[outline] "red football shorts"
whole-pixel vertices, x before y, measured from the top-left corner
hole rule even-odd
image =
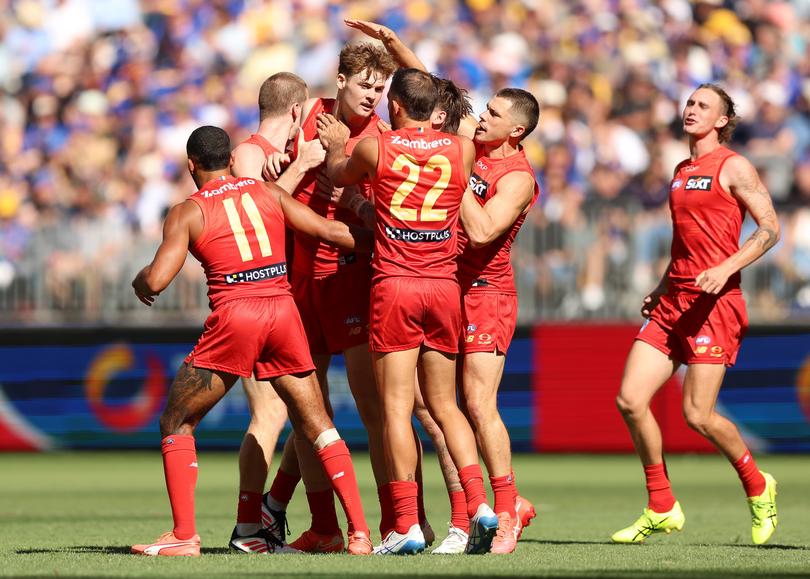
[[[206,320],[203,332],[192,352],[186,357],[185,362],[195,367],[216,370],[245,377],[255,374],[257,379],[264,380],[274,377],[310,371],[314,369],[303,327],[295,304],[291,296],[283,295],[275,297],[247,298],[230,300],[215,308]]]
[[[719,296],[704,293],[682,292],[664,295],[636,338],[651,345],[681,363],[724,364],[729,367],[734,365],[741,341],[749,327],[745,303],[741,291],[736,289]]]
[[[464,331],[461,348],[462,353],[487,352],[495,352],[506,353],[513,337],[517,323],[517,294],[510,294],[475,291],[469,291],[462,297],[462,319]]]
[[[296,273],[292,281],[292,290],[295,301],[298,307],[312,354],[336,354],[348,349],[368,342],[368,326],[371,273],[370,267],[358,267],[323,276],[315,276]]]
[[[421,345],[446,353],[457,354],[461,327],[460,289],[456,280],[403,277],[389,277],[373,283],[371,293],[371,318],[369,340],[371,352],[392,352],[412,349]]]

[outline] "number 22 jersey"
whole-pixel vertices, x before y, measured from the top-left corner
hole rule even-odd
[[[375,179],[371,183],[374,191],[376,216],[375,247],[373,261],[374,281],[388,277],[414,277],[438,279],[455,279],[457,251],[457,227],[461,200],[467,185],[461,138],[424,127],[411,127],[383,133],[377,137],[379,153]]]

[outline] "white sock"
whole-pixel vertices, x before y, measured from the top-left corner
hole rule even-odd
[[[246,536],[255,534],[261,527],[259,523],[237,523],[236,528],[238,536]]]
[[[289,503],[282,503],[276,500],[272,495],[268,494],[266,503],[270,510],[286,512],[287,507]]]

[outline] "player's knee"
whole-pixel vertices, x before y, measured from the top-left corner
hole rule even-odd
[[[640,417],[646,409],[646,405],[638,401],[624,395],[620,393],[616,398],[616,405],[621,414],[626,418],[631,419]]]
[[[705,435],[709,434],[710,428],[710,415],[698,409],[689,407],[685,407],[683,411],[684,417],[687,424],[691,429],[705,436]]]
[[[277,401],[277,403],[269,404],[259,410],[255,410],[251,419],[251,429],[263,431],[280,431],[284,426],[288,417],[287,408],[281,401]]]
[[[479,426],[485,424],[494,419],[494,415],[497,415],[497,408],[492,404],[485,403],[479,400],[474,400],[466,399],[466,414],[475,429],[477,430]]]

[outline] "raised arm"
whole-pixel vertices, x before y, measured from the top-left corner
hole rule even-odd
[[[181,269],[187,256],[190,240],[194,230],[199,230],[202,226],[202,213],[196,203],[191,200],[187,200],[175,206],[169,212],[163,225],[163,239],[152,262],[141,270],[132,282],[132,286],[138,299],[146,305],[151,306],[155,299],[170,283]]]
[[[285,216],[285,220],[289,226],[297,231],[345,249],[367,252],[371,251],[373,247],[373,233],[368,230],[348,225],[340,221],[332,219],[326,219],[316,213],[308,206],[296,200],[280,188],[270,183],[263,184],[270,194],[275,196]]]
[[[728,159],[723,166],[720,176],[720,184],[745,206],[758,226],[754,232],[743,244],[740,249],[716,266],[700,273],[696,279],[696,285],[707,293],[718,294],[725,285],[729,277],[755,261],[776,244],[780,238],[781,230],[769,193],[752,164],[742,156],[735,156]]]
[[[423,71],[428,72],[424,64],[408,46],[404,45],[395,32],[389,28],[374,22],[352,19],[344,19],[345,24],[351,28],[358,30],[370,37],[381,41],[388,52],[397,62],[401,68],[415,68]]]

